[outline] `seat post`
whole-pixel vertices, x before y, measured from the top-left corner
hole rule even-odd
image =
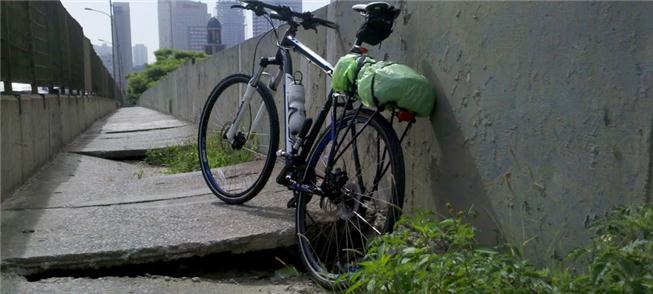
[[[350,53],[356,53],[360,54],[364,53],[361,51],[361,46],[363,42],[362,40],[361,40],[357,37],[354,43],[354,44],[350,50]]]

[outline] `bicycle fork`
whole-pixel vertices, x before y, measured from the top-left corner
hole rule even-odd
[[[262,102],[256,113],[256,115],[246,135],[238,132],[242,120],[245,106],[250,104],[253,95],[257,90],[258,81],[263,73],[265,67],[261,66],[256,75],[252,77],[248,83],[244,93],[240,100],[236,116],[229,127],[225,135],[225,137],[234,147],[241,146],[250,136],[253,131],[256,130],[261,118],[265,106]],[[280,78],[275,78],[274,82],[275,86],[279,83]]]

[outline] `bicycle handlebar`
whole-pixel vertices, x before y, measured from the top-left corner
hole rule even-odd
[[[287,6],[268,4],[257,0],[241,0],[241,2],[245,3],[245,6],[239,5],[234,5],[230,8],[235,8],[253,11],[256,16],[268,15],[272,18],[287,22],[292,26],[297,26],[301,25],[304,29],[311,29],[316,30],[317,26],[323,26],[334,29],[338,28],[336,24],[330,21],[314,17],[311,12],[305,12],[301,13],[293,11]],[[295,22],[293,18],[298,18],[302,20],[299,23]],[[268,12],[264,9],[272,10],[274,12]]]

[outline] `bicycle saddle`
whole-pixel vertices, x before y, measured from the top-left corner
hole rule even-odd
[[[372,3],[364,4],[357,4],[352,6],[352,10],[362,13],[379,12],[383,12],[387,11],[392,10],[395,8],[393,6],[385,2],[370,2]]]

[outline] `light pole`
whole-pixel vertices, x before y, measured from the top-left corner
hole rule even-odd
[[[113,1],[109,0],[110,9],[110,13],[108,14],[102,11],[90,8],[83,8],[86,10],[96,12],[104,15],[110,18],[111,27],[112,53],[112,57],[114,82],[117,77],[120,94],[120,101],[124,103],[123,90],[123,82],[121,70],[121,62],[119,42],[116,42],[117,36],[115,36],[115,24],[113,14],[113,7],[112,2]],[[117,69],[117,75],[115,74]],[[116,60],[118,64],[116,65]],[[114,44],[116,45],[114,48]]]

